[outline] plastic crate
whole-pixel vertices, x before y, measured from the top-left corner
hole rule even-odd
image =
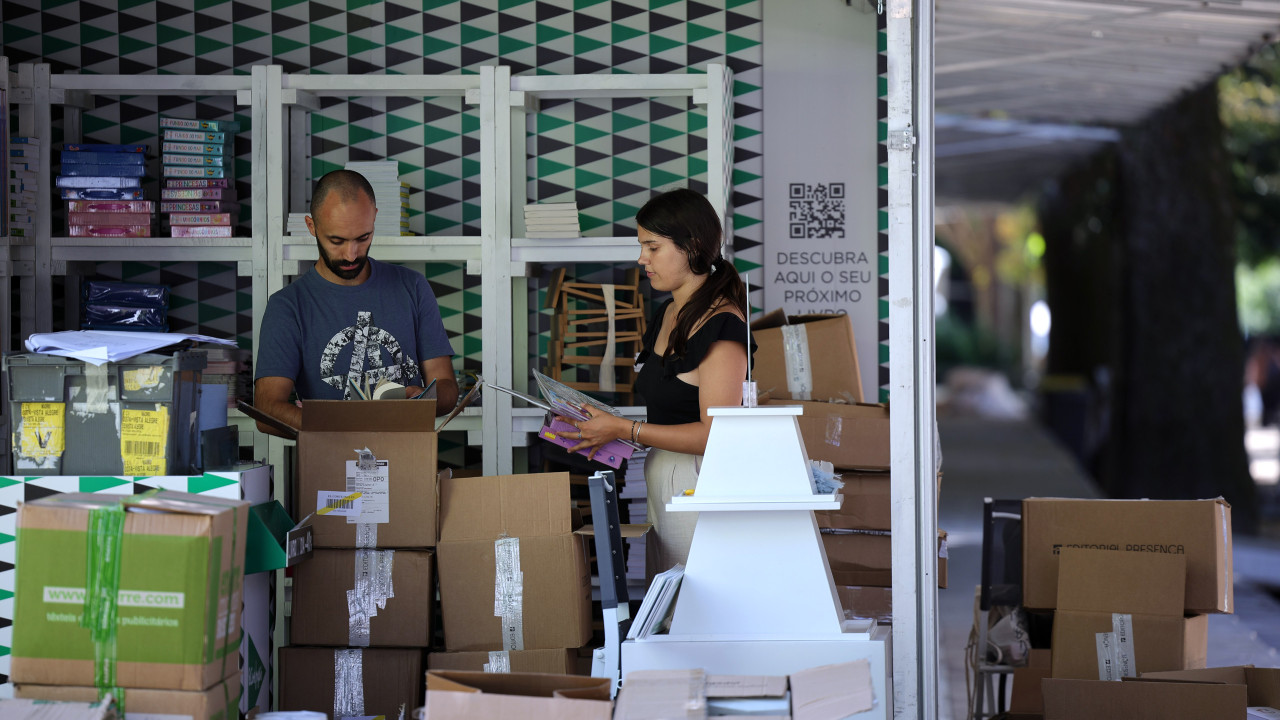
[[[198,415],[201,376],[207,360],[203,351],[184,351],[171,354],[144,354],[125,360],[97,366],[74,359],[33,353],[6,355],[3,360],[8,380],[11,431],[11,470],[15,474],[127,476],[179,475],[197,473]]]

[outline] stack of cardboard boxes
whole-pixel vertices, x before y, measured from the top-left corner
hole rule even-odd
[[[23,504],[17,512],[17,563],[22,569],[16,593],[11,672],[17,698],[86,702],[98,700],[100,692],[111,692],[134,714],[182,715],[198,720],[212,720],[238,713],[241,679],[238,654],[241,638],[240,609],[248,517],[248,502],[163,491],[123,499],[118,495],[79,493],[56,495]]]
[[[865,404],[851,319],[845,315],[806,315],[789,317],[776,310],[751,325],[759,349],[755,355],[754,378],[761,395],[769,404],[801,406],[804,413],[797,418],[806,451],[811,460],[829,461],[842,476],[844,502],[841,510],[816,512],[828,560],[846,612],[887,621],[891,619],[891,541],[889,410],[886,404]],[[946,532],[939,535],[938,587],[946,587]]]
[[[566,472],[515,476],[445,479],[441,488],[440,584],[446,652],[429,655],[428,664],[431,670],[475,670],[568,673],[576,671],[578,649],[591,639],[591,583],[585,536],[574,532],[571,510],[569,476]]]
[[[315,554],[294,568],[290,630],[292,647],[280,649],[280,710],[313,710],[337,717],[385,716],[391,718],[422,703],[426,651],[440,645],[434,631],[437,565],[445,651],[430,654],[432,668],[567,673],[578,670],[578,648],[591,640],[590,576],[584,536],[574,531],[568,473],[495,477],[437,478],[435,402],[426,400],[304,401],[303,426],[298,436],[297,514],[312,517]]]
[[[1095,698],[1110,698],[1118,681],[1154,672],[1205,668],[1208,637],[1208,613],[1233,613],[1231,507],[1221,499],[1194,501],[1104,500],[1033,498],[1023,501],[1023,605],[1033,611],[1053,611],[1053,634],[1046,668],[1041,655],[1032,655],[1039,669],[1025,674],[1027,683],[1015,678],[1015,700],[1020,707],[1039,712],[1041,686],[1046,717],[1050,717],[1050,687],[1073,687],[1070,693],[1055,692],[1053,708],[1058,717],[1090,717]]]
[[[377,715],[398,718],[401,706],[414,707],[422,698],[423,656],[432,642],[432,620],[435,598],[433,569],[437,506],[435,403],[429,400],[352,402],[305,401],[302,427],[298,439],[298,477],[296,501],[300,517],[312,516],[315,554],[295,567],[290,627],[292,647],[279,649],[280,709],[322,711],[335,717]]]

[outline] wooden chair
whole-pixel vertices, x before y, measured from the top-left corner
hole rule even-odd
[[[623,284],[584,283],[567,280],[565,268],[555,270],[546,296],[545,307],[555,309],[547,360],[546,375],[576,390],[592,392],[611,392],[616,394],[613,405],[634,405],[634,357],[641,350],[646,327],[645,304],[640,285],[639,268],[628,269]],[[563,377],[565,368],[573,366],[595,367],[594,382],[569,381]]]

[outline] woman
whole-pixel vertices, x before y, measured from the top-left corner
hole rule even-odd
[[[700,193],[687,189],[675,189],[652,198],[636,215],[641,253],[638,261],[655,291],[670,292],[673,297],[661,306],[647,331],[637,363],[640,369],[635,388],[647,403],[647,422],[633,421],[588,409],[590,420],[575,423],[582,441],[571,450],[598,447],[615,439],[632,440],[652,448],[645,463],[649,518],[657,537],[657,557],[647,560],[649,575],[686,561],[696,521],[696,512],[667,513],[665,508],[671,497],[694,488],[711,425],[708,407],[741,405],[742,387],[755,346],[746,324],[745,286],[721,253],[721,225],[713,207]]]

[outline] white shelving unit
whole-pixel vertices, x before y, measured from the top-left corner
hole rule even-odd
[[[454,262],[482,278],[482,376],[506,387],[529,376],[525,340],[528,336],[527,279],[536,264],[586,262],[630,264],[638,255],[635,237],[595,237],[552,240],[521,238],[526,193],[526,120],[543,99],[689,97],[707,109],[708,195],[726,228],[730,226],[730,181],[732,169],[732,74],[723,65],[710,64],[705,74],[512,76],[508,67],[485,67],[475,75],[319,75],[284,73],[279,65],[254,66],[249,75],[190,76],[52,75],[47,64],[21,64],[16,83],[21,108],[19,133],[51,125],[51,105],[65,106],[64,135],[68,141],[81,138],[81,110],[91,106],[92,95],[230,95],[252,110],[252,236],[248,238],[177,240],[166,238],[112,239],[54,237],[51,226],[52,192],[42,192],[33,242],[13,248],[14,260],[7,269],[29,269],[22,277],[22,336],[52,328],[52,276],[74,274],[77,264],[110,261],[215,261],[236,263],[238,274],[252,277],[254,344],[268,297],[318,258],[313,237],[285,235],[287,213],[306,211],[309,192],[309,113],[320,108],[321,97],[458,97],[479,108],[481,160],[480,236],[375,237],[374,255],[385,262]],[[468,431],[468,443],[483,445],[484,473],[512,473],[515,448],[528,446],[537,419],[513,408],[509,396],[490,393],[481,409],[464,412],[449,428]],[[255,432],[255,454],[283,469],[287,442]],[[52,187],[51,145],[41,158],[41,187]],[[246,432],[253,427],[239,412],[230,413]],[[628,416],[643,417],[642,408],[626,408]],[[69,298],[68,316],[76,311],[74,300]]]

